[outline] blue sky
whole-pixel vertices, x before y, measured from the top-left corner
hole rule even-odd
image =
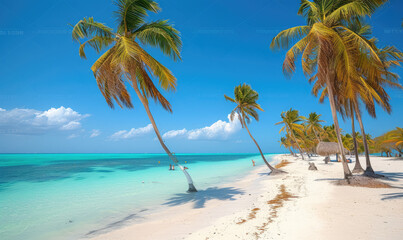
[[[234,106],[224,100],[223,94],[233,94],[233,87],[244,82],[251,84],[260,94],[259,102],[264,109],[259,122],[251,122],[250,129],[265,152],[280,152],[285,150],[279,148],[279,126],[273,125],[280,120],[280,113],[291,108],[298,109],[303,116],[316,110],[328,124],[332,123],[328,102],[322,104],[310,93],[311,87],[301,72],[300,64],[293,79],[287,80],[281,72],[285,51],[272,52],[269,47],[272,38],[280,31],[286,28],[304,24],[303,18],[297,15],[299,1],[271,0],[237,1],[217,0],[190,1],[186,0],[159,0],[162,13],[150,15],[150,19],[169,19],[181,33],[183,42],[182,62],[173,62],[155,49],[146,48],[152,55],[173,71],[178,80],[177,92],[164,94],[173,105],[173,115],[152,103],[151,109],[162,134],[173,131],[165,136],[168,146],[175,152],[257,152],[254,144],[237,123],[230,123],[227,117]],[[115,26],[112,14],[114,7],[111,1],[45,0],[39,1],[0,1],[0,152],[67,152],[132,152],[148,153],[163,152],[149,125],[149,121],[140,102],[133,96],[135,108],[131,110],[108,107],[98,89],[90,68],[97,56],[92,50],[87,51],[88,60],[82,60],[78,55],[78,45],[72,41],[69,23],[74,24],[84,17],[93,17],[111,27]],[[369,20],[374,27],[373,32],[382,44],[394,45],[402,50],[403,31],[401,27],[403,2],[398,0],[391,0]],[[403,91],[389,90],[393,111],[390,116],[378,109],[378,116],[376,120],[364,114],[364,124],[371,135],[376,136],[401,124],[403,119]],[[342,130],[350,131],[350,122],[341,122]],[[402,67],[395,70],[399,75],[403,74]]]

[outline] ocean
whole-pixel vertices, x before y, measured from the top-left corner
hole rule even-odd
[[[131,222],[142,221],[142,217],[154,211],[158,211],[168,207],[172,204],[171,199],[187,190],[187,183],[184,174],[178,169],[169,172],[170,159],[164,154],[0,154],[0,239],[5,240],[25,239],[36,240],[57,240],[87,238]],[[186,166],[198,190],[213,188],[227,182],[236,181],[253,169],[251,161],[253,158],[258,166],[264,164],[260,156],[255,154],[176,154],[181,164]],[[274,154],[267,154],[268,160]]]

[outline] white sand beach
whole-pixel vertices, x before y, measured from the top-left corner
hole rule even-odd
[[[100,235],[94,236],[93,239],[198,239],[202,240],[211,239],[363,239],[400,239],[403,234],[403,158],[371,157],[374,169],[379,173],[386,175],[389,180],[381,180],[394,188],[370,188],[347,186],[337,186],[332,182],[343,177],[341,163],[330,163],[326,165],[322,162],[323,157],[314,157],[310,159],[316,164],[318,171],[308,171],[308,162],[288,155],[276,155],[276,161],[287,160],[291,163],[283,168],[288,174],[273,176],[267,176],[268,169],[264,166],[257,167],[250,175],[246,176],[240,181],[220,186],[205,191],[201,190],[195,195],[183,194],[172,200],[171,205],[178,203],[177,206],[167,207],[167,210],[149,215],[140,223],[131,223],[125,226]],[[366,161],[362,156],[361,161]],[[354,168],[352,163],[349,168]]]

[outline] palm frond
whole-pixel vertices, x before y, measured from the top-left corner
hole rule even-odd
[[[159,47],[164,54],[170,57],[174,60],[181,60],[180,52],[182,45],[182,43],[179,35],[179,31],[175,29],[172,25],[170,25],[166,19],[161,21],[157,21],[149,23],[143,25],[133,33],[133,37],[139,39],[142,43],[146,45],[150,45],[155,47]]]

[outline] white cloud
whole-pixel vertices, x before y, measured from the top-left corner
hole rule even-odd
[[[90,136],[90,138],[93,138],[98,136],[102,133],[100,132],[102,131],[96,129],[92,130],[92,132]]]
[[[67,139],[71,139],[76,138],[80,135],[74,134],[72,134],[68,136]]]
[[[183,136],[190,140],[214,139],[227,139],[228,137],[241,129],[241,125],[236,114],[234,117],[234,121],[230,121],[230,115],[228,115],[228,122],[226,121],[219,120],[212,124],[212,125],[197,129],[188,130],[184,129],[180,130],[172,130],[165,133],[163,136],[165,139],[172,138]]]
[[[72,130],[77,129],[81,127],[81,123],[76,121],[72,121],[67,124],[64,125],[59,129],[64,130]]]
[[[115,140],[124,139],[134,138],[134,137],[146,134],[152,131],[153,129],[152,124],[148,124],[146,127],[138,128],[132,128],[130,131],[124,130],[119,131],[113,134],[110,138]]]
[[[7,111],[5,109],[1,108],[0,107],[0,112],[5,111]]]
[[[173,130],[169,131],[162,135],[164,136],[161,137],[166,138],[172,138],[185,135],[188,132],[185,128],[181,130]]]
[[[42,134],[48,131],[57,130],[73,130],[81,127],[81,120],[89,116],[88,114],[81,114],[71,109],[62,106],[58,108],[53,108],[43,111],[32,109],[19,109],[17,108],[10,110],[1,109],[0,114],[0,134]]]

